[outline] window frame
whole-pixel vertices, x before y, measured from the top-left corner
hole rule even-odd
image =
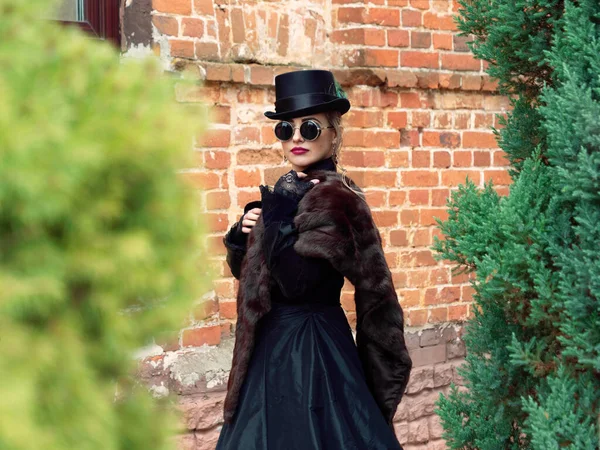
[[[84,0],[84,21],[58,21],[63,24],[80,27],[86,33],[96,39],[111,41],[115,45],[120,49],[121,43],[119,20],[119,0]]]

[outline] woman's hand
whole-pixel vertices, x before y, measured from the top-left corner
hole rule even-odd
[[[262,208],[253,208],[246,213],[242,218],[242,232],[247,234],[251,232],[252,227],[254,227],[262,211]]]
[[[298,178],[302,179],[306,177],[308,175],[302,172],[297,172]],[[317,184],[321,181],[317,179],[312,179],[311,182],[316,185]]]

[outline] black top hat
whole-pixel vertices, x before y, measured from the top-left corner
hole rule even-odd
[[[276,98],[275,107],[276,112],[268,111],[264,113],[267,118],[276,120],[293,118],[337,109],[342,115],[350,109],[350,103],[336,83],[333,74],[326,70],[302,70],[285,73],[275,77]]]

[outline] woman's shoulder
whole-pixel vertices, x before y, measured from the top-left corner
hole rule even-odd
[[[362,191],[354,182],[351,178],[344,174],[333,172],[322,172],[317,178],[321,181],[314,188],[310,190],[301,203],[299,211],[321,210],[334,210],[339,212],[343,211],[347,214],[364,213],[365,209],[370,212]]]

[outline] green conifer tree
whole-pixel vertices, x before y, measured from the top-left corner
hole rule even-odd
[[[123,62],[108,44],[89,38],[76,29],[45,20],[47,4],[44,0],[0,0],[0,450],[140,450],[173,448],[174,423],[167,403],[158,404],[134,380],[134,352],[165,330],[178,330],[191,304],[208,286],[208,276],[200,269],[202,228],[197,224],[196,196],[176,172],[191,165],[191,146],[194,134],[205,120],[202,111],[184,111],[174,100],[173,81],[168,81],[155,62]]]
[[[462,373],[467,389],[453,389],[448,396],[441,396],[438,406],[448,444],[454,449],[598,449],[600,422],[600,154],[600,3],[596,0],[461,0],[460,31],[476,36],[472,46],[474,54],[490,63],[489,73],[498,78],[501,92],[512,96],[514,106],[499,133],[501,147],[508,153],[514,182],[507,197],[501,199],[489,184],[482,191],[469,182],[451,197],[448,220],[440,224],[446,239],[435,243],[436,250],[465,270],[474,273],[475,303],[474,316],[467,325],[465,340],[468,355]]]

